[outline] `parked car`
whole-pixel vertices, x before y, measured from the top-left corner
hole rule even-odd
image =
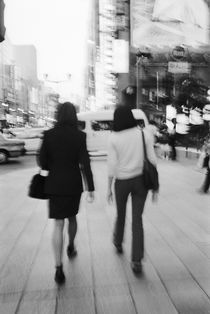
[[[81,112],[77,114],[79,124],[79,128],[84,131],[87,135],[87,147],[90,155],[101,154],[106,154],[107,152],[108,139],[109,135],[112,130],[114,110],[106,110],[102,111],[98,111],[94,112],[89,111],[85,112]],[[132,111],[135,118],[140,126],[147,126],[148,122],[147,118],[145,114],[142,110],[138,109],[133,109]]]
[[[43,127],[31,128],[28,127],[24,128],[12,128],[8,131],[8,135],[7,136],[11,138],[15,138],[19,139],[24,140],[25,144],[26,153],[32,153],[36,152],[39,148],[41,143],[41,139],[45,130],[45,128]]]
[[[21,140],[17,139],[15,139],[7,138],[4,134],[0,133],[0,164],[5,163],[7,162],[9,158],[19,157],[20,156],[25,154],[25,142]]]

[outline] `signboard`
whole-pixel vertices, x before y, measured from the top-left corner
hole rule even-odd
[[[114,72],[119,73],[128,73],[129,71],[129,45],[128,41],[120,39],[115,39],[113,43],[113,68]]]
[[[142,46],[174,46],[182,44],[186,45],[205,44],[209,44],[210,39],[209,36],[209,8],[207,4],[208,0],[135,0],[131,0],[130,4],[131,20],[131,46],[139,48]]]
[[[173,49],[171,55],[172,53],[172,57],[176,60],[179,61],[183,60],[186,54],[185,50],[182,46],[178,46]]]
[[[191,64],[187,62],[175,62],[171,61],[169,62],[168,63],[168,72],[175,73],[190,73],[191,69]]]

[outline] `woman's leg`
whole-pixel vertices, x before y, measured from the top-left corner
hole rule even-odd
[[[116,246],[120,246],[122,243],[124,234],[125,218],[126,212],[126,208],[128,196],[130,192],[129,187],[129,180],[116,180],[115,185],[115,194],[117,214],[114,231],[114,237],[113,241]]]
[[[142,258],[144,257],[144,234],[142,216],[147,195],[148,191],[145,189],[143,181],[143,176],[139,176],[139,177],[133,179],[133,189],[131,193],[132,203],[132,245],[131,256],[132,262],[136,263],[140,263]]]
[[[55,219],[54,226],[53,234],[52,239],[53,248],[55,259],[56,266],[61,266],[62,264],[63,243],[63,233],[64,223],[64,219],[60,219],[60,220]]]
[[[205,180],[203,184],[203,192],[206,193],[208,192],[210,184],[210,168],[207,168],[207,171],[205,176]]]
[[[76,216],[73,216],[68,219],[69,221],[68,229],[69,239],[69,246],[73,248],[74,246],[74,241],[77,231],[77,223]]]

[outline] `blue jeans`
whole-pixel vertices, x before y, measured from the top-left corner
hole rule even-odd
[[[132,206],[132,241],[131,258],[132,262],[140,262],[144,255],[144,234],[143,227],[142,216],[147,195],[148,191],[145,187],[143,181],[143,175],[138,176],[130,179],[119,180],[121,179],[116,179],[115,184],[115,194],[116,198],[117,214],[114,232],[114,243],[120,245],[123,241],[124,231],[126,211],[126,207],[129,194],[131,194]]]

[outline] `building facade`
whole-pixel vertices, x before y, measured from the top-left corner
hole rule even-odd
[[[0,45],[0,127],[17,126],[32,125],[30,126],[41,125],[48,125],[54,118],[55,108],[58,102],[58,95],[54,92],[52,88],[47,87],[43,81],[38,80],[37,75],[37,64],[36,47],[29,45],[12,45],[7,35],[5,39]]]

